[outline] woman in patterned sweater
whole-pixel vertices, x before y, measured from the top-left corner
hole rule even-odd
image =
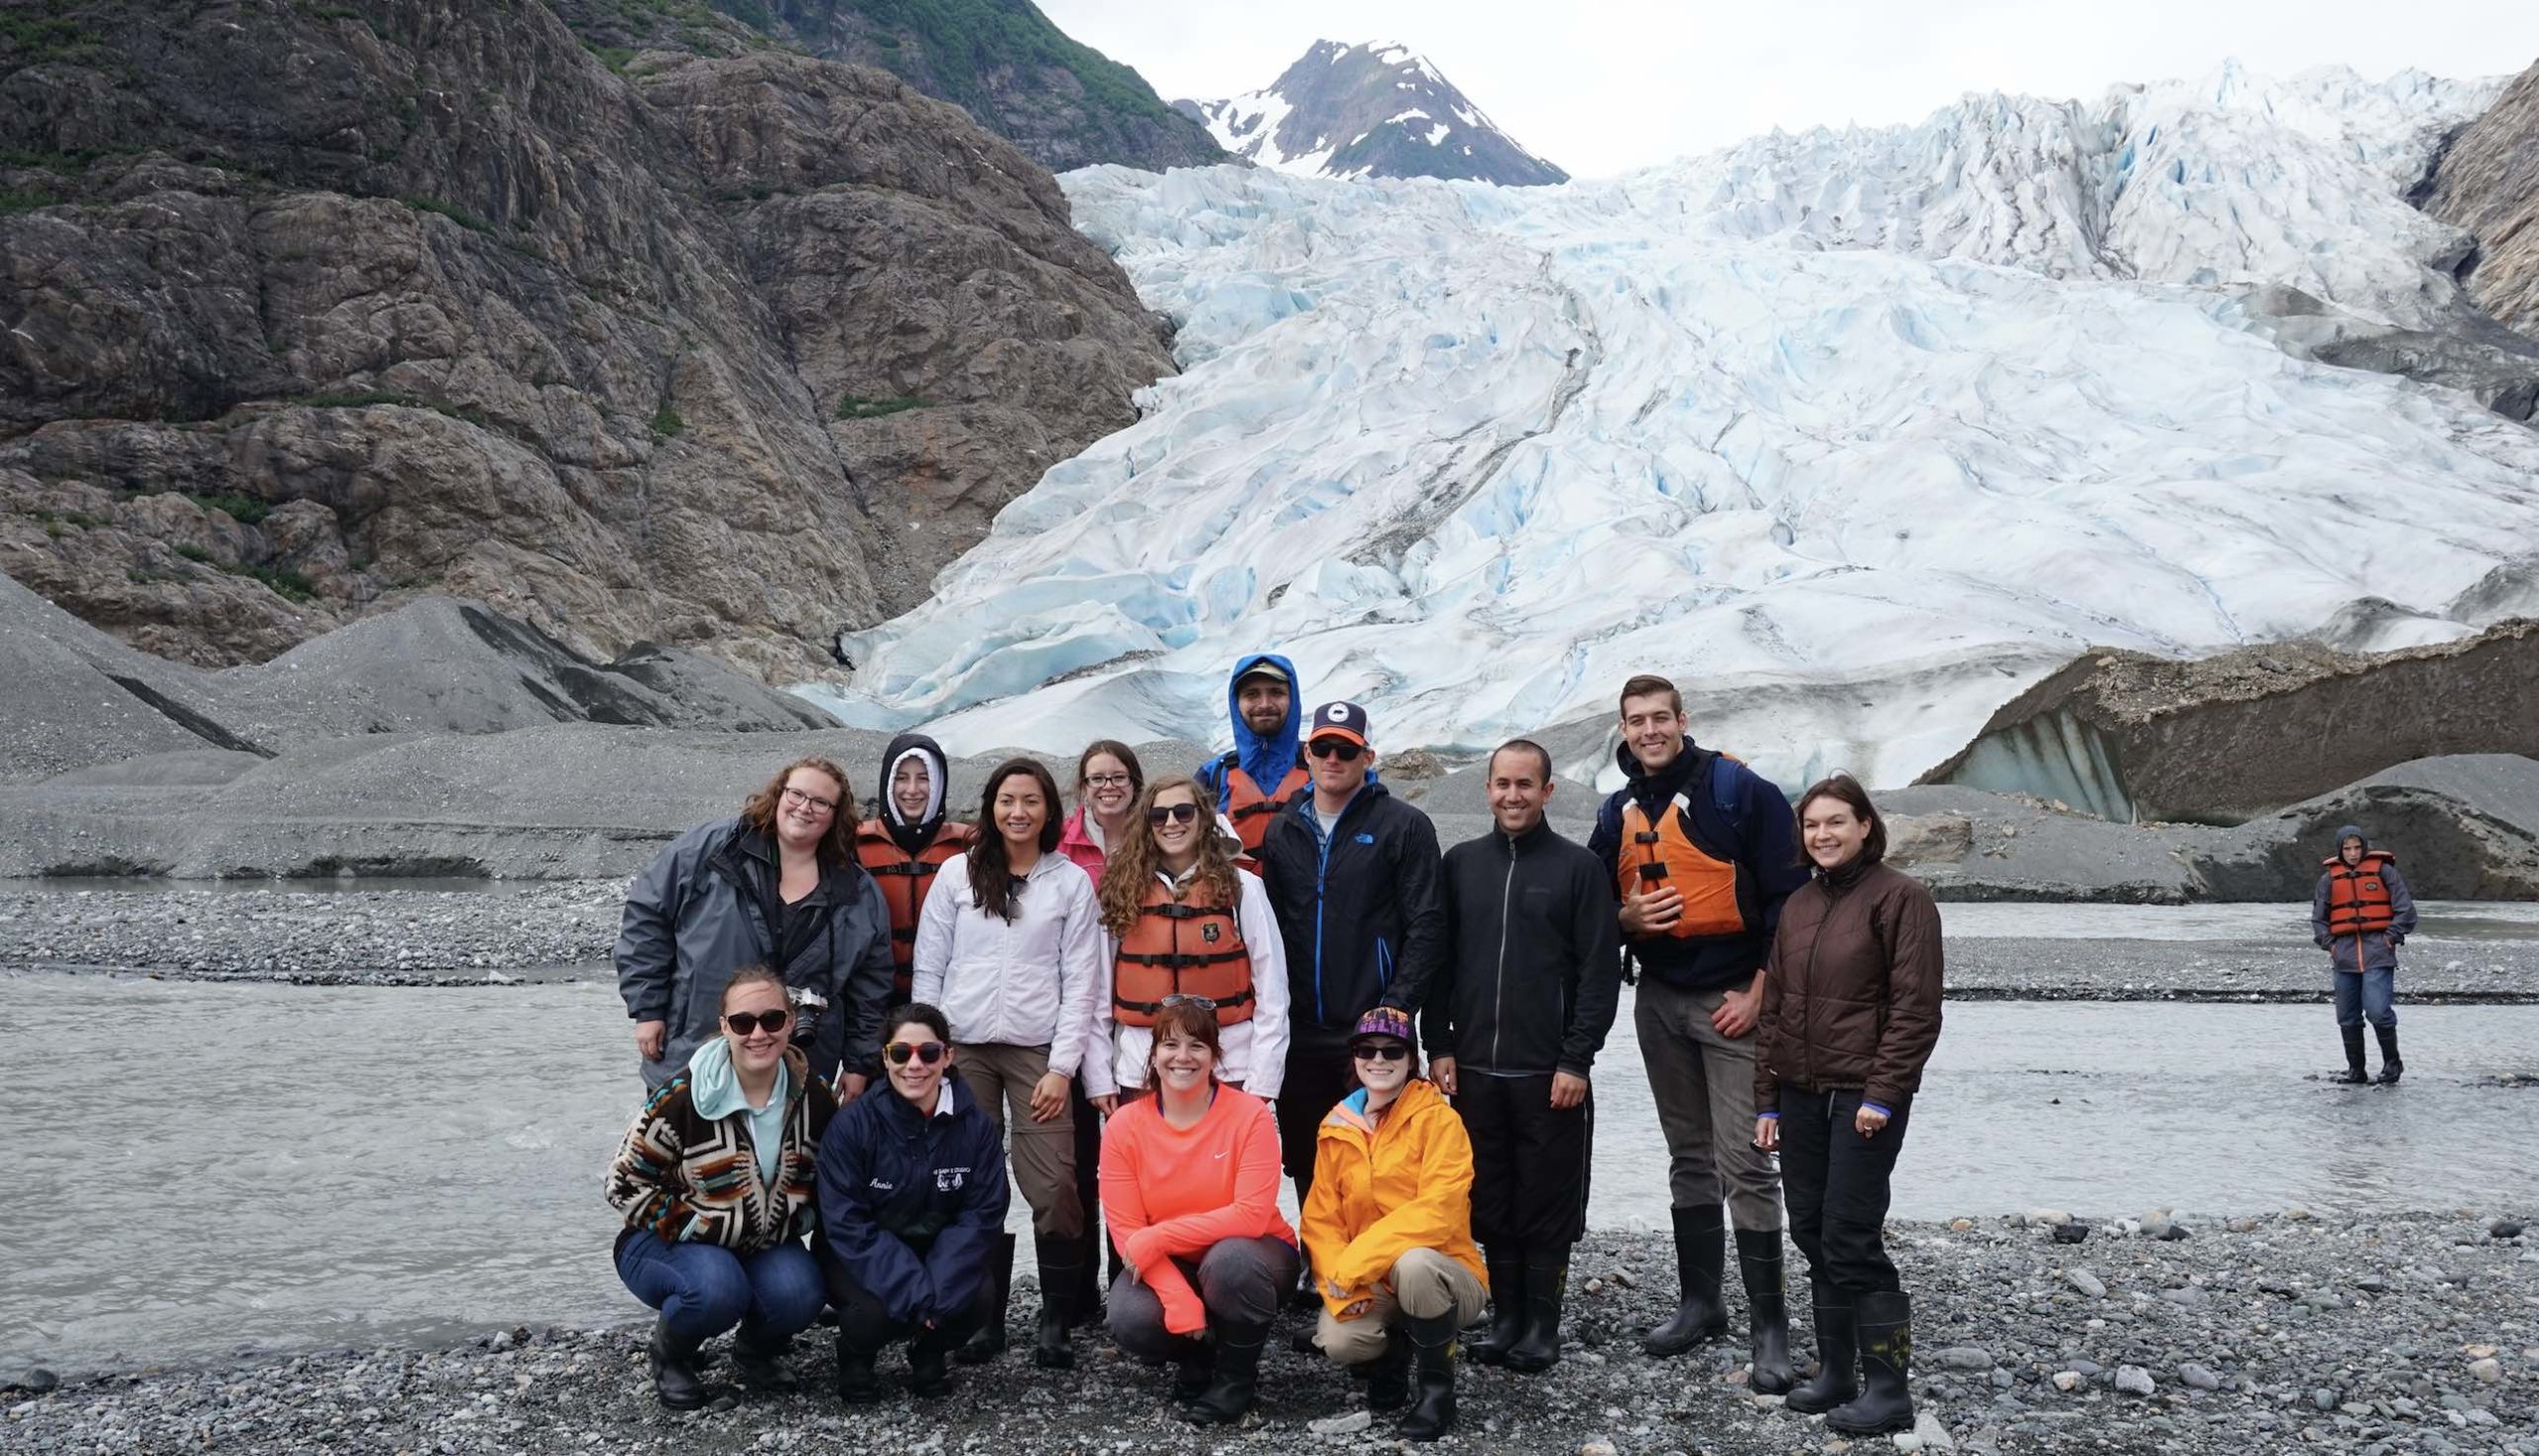
[[[668,1408],[695,1409],[713,1397],[694,1368],[703,1341],[737,1326],[732,1363],[746,1384],[784,1390],[795,1384],[781,1362],[788,1341],[815,1319],[826,1297],[821,1273],[801,1241],[814,1223],[815,1151],[835,1108],[833,1096],[786,1034],[791,1014],[784,981],[762,966],[735,972],[722,993],[718,1036],[701,1043],[681,1071],[655,1091],[632,1124],[607,1180],[607,1199],[625,1212],[626,1226],[615,1243],[615,1266],[629,1290],[660,1313],[649,1348],[658,1398]]]

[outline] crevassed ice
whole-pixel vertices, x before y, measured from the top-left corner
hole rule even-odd
[[[2273,82],[2230,66],[2199,82],[2120,88],[2096,105],[1972,96],[1917,127],[1783,135],[1613,181],[1523,190],[1428,182],[1339,182],[1229,168],[1154,175],[1102,167],[1063,178],[1079,224],[1178,325],[1179,374],[1141,394],[1141,422],[1052,469],[941,577],[927,606],[844,644],[859,668],[840,711],[874,727],[928,722],[958,751],[1014,742],[1069,751],[1095,733],[1224,739],[1223,670],[1240,652],[1276,648],[1296,658],[1311,696],[1368,702],[1381,743],[1467,746],[1605,714],[1623,676],[1655,668],[1689,685],[1701,730],[1788,783],[1833,766],[1899,783],[1963,746],[1997,704],[2089,643],[2182,655],[2302,633],[2365,595],[2435,620],[2497,563],[2539,551],[2539,437],[2446,391],[2297,361],[2235,325],[2239,288],[2280,281],[2373,317],[2422,322],[2449,306],[2458,237],[2401,200],[2443,127],[2482,107],[2495,85],[2319,71]]]

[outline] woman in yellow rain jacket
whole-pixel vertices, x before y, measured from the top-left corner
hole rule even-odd
[[[1411,1020],[1396,1008],[1378,1006],[1360,1018],[1348,1042],[1360,1088],[1336,1106],[1319,1126],[1313,1182],[1299,1222],[1323,1305],[1316,1342],[1336,1364],[1372,1364],[1368,1390],[1370,1410],[1395,1409],[1410,1398],[1409,1365],[1416,1359],[1418,1397],[1397,1429],[1404,1440],[1435,1441],[1451,1427],[1454,1415],[1454,1334],[1481,1314],[1488,1299],[1483,1263],[1470,1229],[1471,1147],[1458,1113],[1419,1072]]]

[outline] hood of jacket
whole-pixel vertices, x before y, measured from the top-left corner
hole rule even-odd
[[[2359,826],[2350,824],[2339,827],[2334,845],[2341,855],[2344,843],[2350,839],[2359,841],[2367,854],[2371,847],[2369,841]]]
[[[879,815],[888,833],[904,852],[913,857],[931,844],[947,816],[948,761],[938,744],[925,734],[904,733],[892,739],[883,757],[879,785]],[[929,799],[923,818],[916,820],[906,819],[894,801],[891,791],[892,779],[901,762],[913,755],[922,759],[928,768]]]
[[[736,1113],[751,1110],[730,1056],[728,1042],[718,1033],[699,1044],[687,1061],[691,1105],[698,1117],[717,1122]],[[797,1049],[788,1047],[780,1067],[770,1105],[783,1107],[802,1081],[807,1063]]]
[[[1291,663],[1285,657],[1271,654],[1252,654],[1238,661],[1228,678],[1227,703],[1239,765],[1250,779],[1265,790],[1272,789],[1296,763],[1300,749],[1300,728],[1303,705],[1300,681]],[[1255,733],[1246,723],[1240,710],[1239,685],[1245,674],[1266,664],[1286,675],[1291,693],[1286,717],[1276,736],[1267,737]]]
[[[1326,1124],[1353,1129],[1366,1138],[1373,1139],[1379,1125],[1377,1117],[1367,1111],[1368,1091],[1360,1086],[1347,1095],[1326,1118]],[[1401,1091],[1387,1110],[1387,1117],[1407,1120],[1434,1103],[1441,1104],[1443,1096],[1431,1082],[1419,1077],[1413,1077],[1406,1081]]]

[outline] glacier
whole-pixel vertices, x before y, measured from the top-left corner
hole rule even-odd
[[[1964,746],[1994,708],[2090,644],[2182,656],[2308,633],[2364,598],[2394,604],[2423,641],[2470,633],[2513,604],[2471,589],[2499,568],[2539,558],[2539,435],[2452,392],[2295,359],[2266,340],[2242,303],[2252,288],[2289,285],[2367,319],[2431,327],[2462,305],[2451,274],[2466,240],[2405,203],[2446,129],[2480,111],[2501,83],[2319,69],[2276,80],[2230,65],[2197,80],[2119,87],[2096,103],[1972,95],[1916,126],[1779,133],[1643,173],[1553,187],[1308,178],[1264,169],[1083,170],[1062,178],[1078,223],[1177,326],[1176,374],[1140,393],[1138,423],[1050,468],[905,617],[841,639],[850,685],[812,694],[859,726],[926,725],[957,754],[1010,745],[1069,752],[1092,736],[1225,739],[1223,671],[1245,651],[1290,654],[1313,698],[1367,703],[1380,745],[1474,749],[1552,729],[1564,772],[1597,774],[1614,690],[1633,670],[1665,671],[1685,686],[1698,733],[1790,787],[1834,767],[1898,785]]]

